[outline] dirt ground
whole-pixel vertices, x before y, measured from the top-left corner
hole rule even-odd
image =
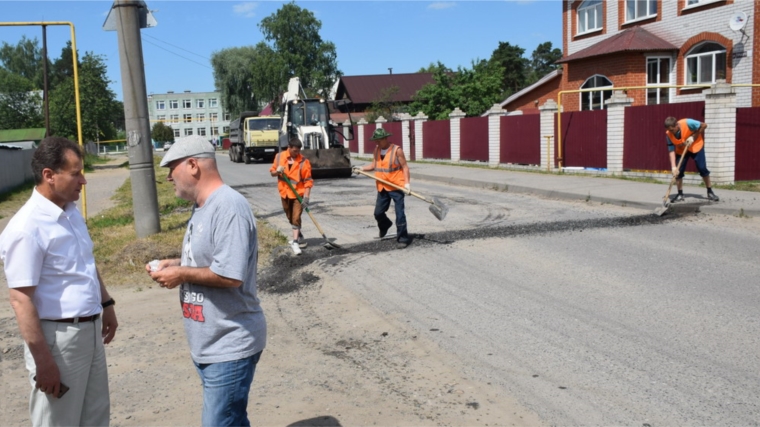
[[[261,297],[269,327],[268,344],[256,371],[248,408],[251,424],[265,426],[477,426],[542,425],[540,419],[493,385],[468,380],[460,368],[467,363],[443,351],[436,345],[392,317],[376,310],[369,304],[317,269],[302,272],[302,277],[310,277],[309,284],[291,293],[261,292]],[[166,290],[146,283],[108,288],[117,301],[116,310],[120,325],[115,340],[107,346],[112,410],[111,424],[117,426],[182,426],[199,424],[202,403],[200,383],[189,356],[176,289]],[[3,392],[0,398],[0,426],[29,425],[28,396],[31,389],[24,366],[22,343],[6,291],[0,291],[0,380]],[[107,197],[129,174],[127,169],[105,169],[88,175],[88,211],[91,216],[109,206]],[[2,275],[0,288],[7,287]]]

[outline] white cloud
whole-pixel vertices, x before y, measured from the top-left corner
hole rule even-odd
[[[436,2],[428,5],[429,10],[430,9],[434,9],[438,10],[450,8],[455,6],[457,4],[454,2]]]
[[[257,2],[246,2],[244,3],[237,4],[233,6],[233,12],[237,15],[247,18],[256,17],[255,9],[259,6]]]

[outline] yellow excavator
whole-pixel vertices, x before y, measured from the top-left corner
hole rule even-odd
[[[287,149],[288,141],[293,137],[298,137],[303,145],[301,154],[309,160],[312,166],[312,175],[314,179],[324,178],[351,177],[351,168],[350,151],[343,142],[354,139],[353,126],[344,127],[340,124],[334,123],[330,117],[330,110],[342,110],[350,101],[345,100],[337,101],[329,101],[319,98],[310,98],[306,97],[298,77],[290,78],[287,92],[282,96],[281,111],[281,125],[279,133],[279,146],[281,151]]]

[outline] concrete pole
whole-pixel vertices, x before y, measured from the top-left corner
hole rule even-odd
[[[160,226],[155,175],[153,165],[153,148],[151,140],[140,28],[139,10],[140,4],[134,0],[117,0],[114,6],[117,10],[117,29],[125,115],[135,226],[137,237],[142,238],[160,232]]]

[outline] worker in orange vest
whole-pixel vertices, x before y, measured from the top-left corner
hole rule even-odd
[[[707,169],[703,135],[708,124],[691,119],[684,119],[678,120],[672,116],[666,118],[664,123],[666,130],[669,158],[673,175],[676,179],[678,193],[672,201],[676,202],[683,201],[683,179],[688,160],[693,159],[700,175],[706,186],[708,199],[715,202],[719,201],[719,197],[713,192],[709,176],[711,172]],[[681,164],[680,170],[677,165],[682,156],[686,156]]]
[[[409,168],[402,148],[397,145],[391,144],[388,138],[393,135],[379,127],[373,134],[370,140],[377,141],[372,164],[354,167],[354,172],[361,171],[375,171],[375,176],[405,189],[404,191],[398,190],[377,181],[377,197],[374,215],[379,228],[379,238],[386,237],[387,232],[393,224],[386,214],[392,199],[394,204],[396,214],[397,248],[402,249],[407,247],[411,241],[408,234],[404,206],[405,194],[411,194]]]
[[[277,154],[270,169],[271,176],[278,177],[278,190],[280,194],[283,208],[291,226],[293,239],[288,242],[295,254],[300,256],[302,248],[306,248],[307,244],[301,232],[301,216],[303,209],[308,207],[310,194],[313,184],[311,165],[308,159],[301,155],[302,142],[295,136],[289,140],[288,149]],[[287,176],[304,203],[301,203],[282,177]]]

